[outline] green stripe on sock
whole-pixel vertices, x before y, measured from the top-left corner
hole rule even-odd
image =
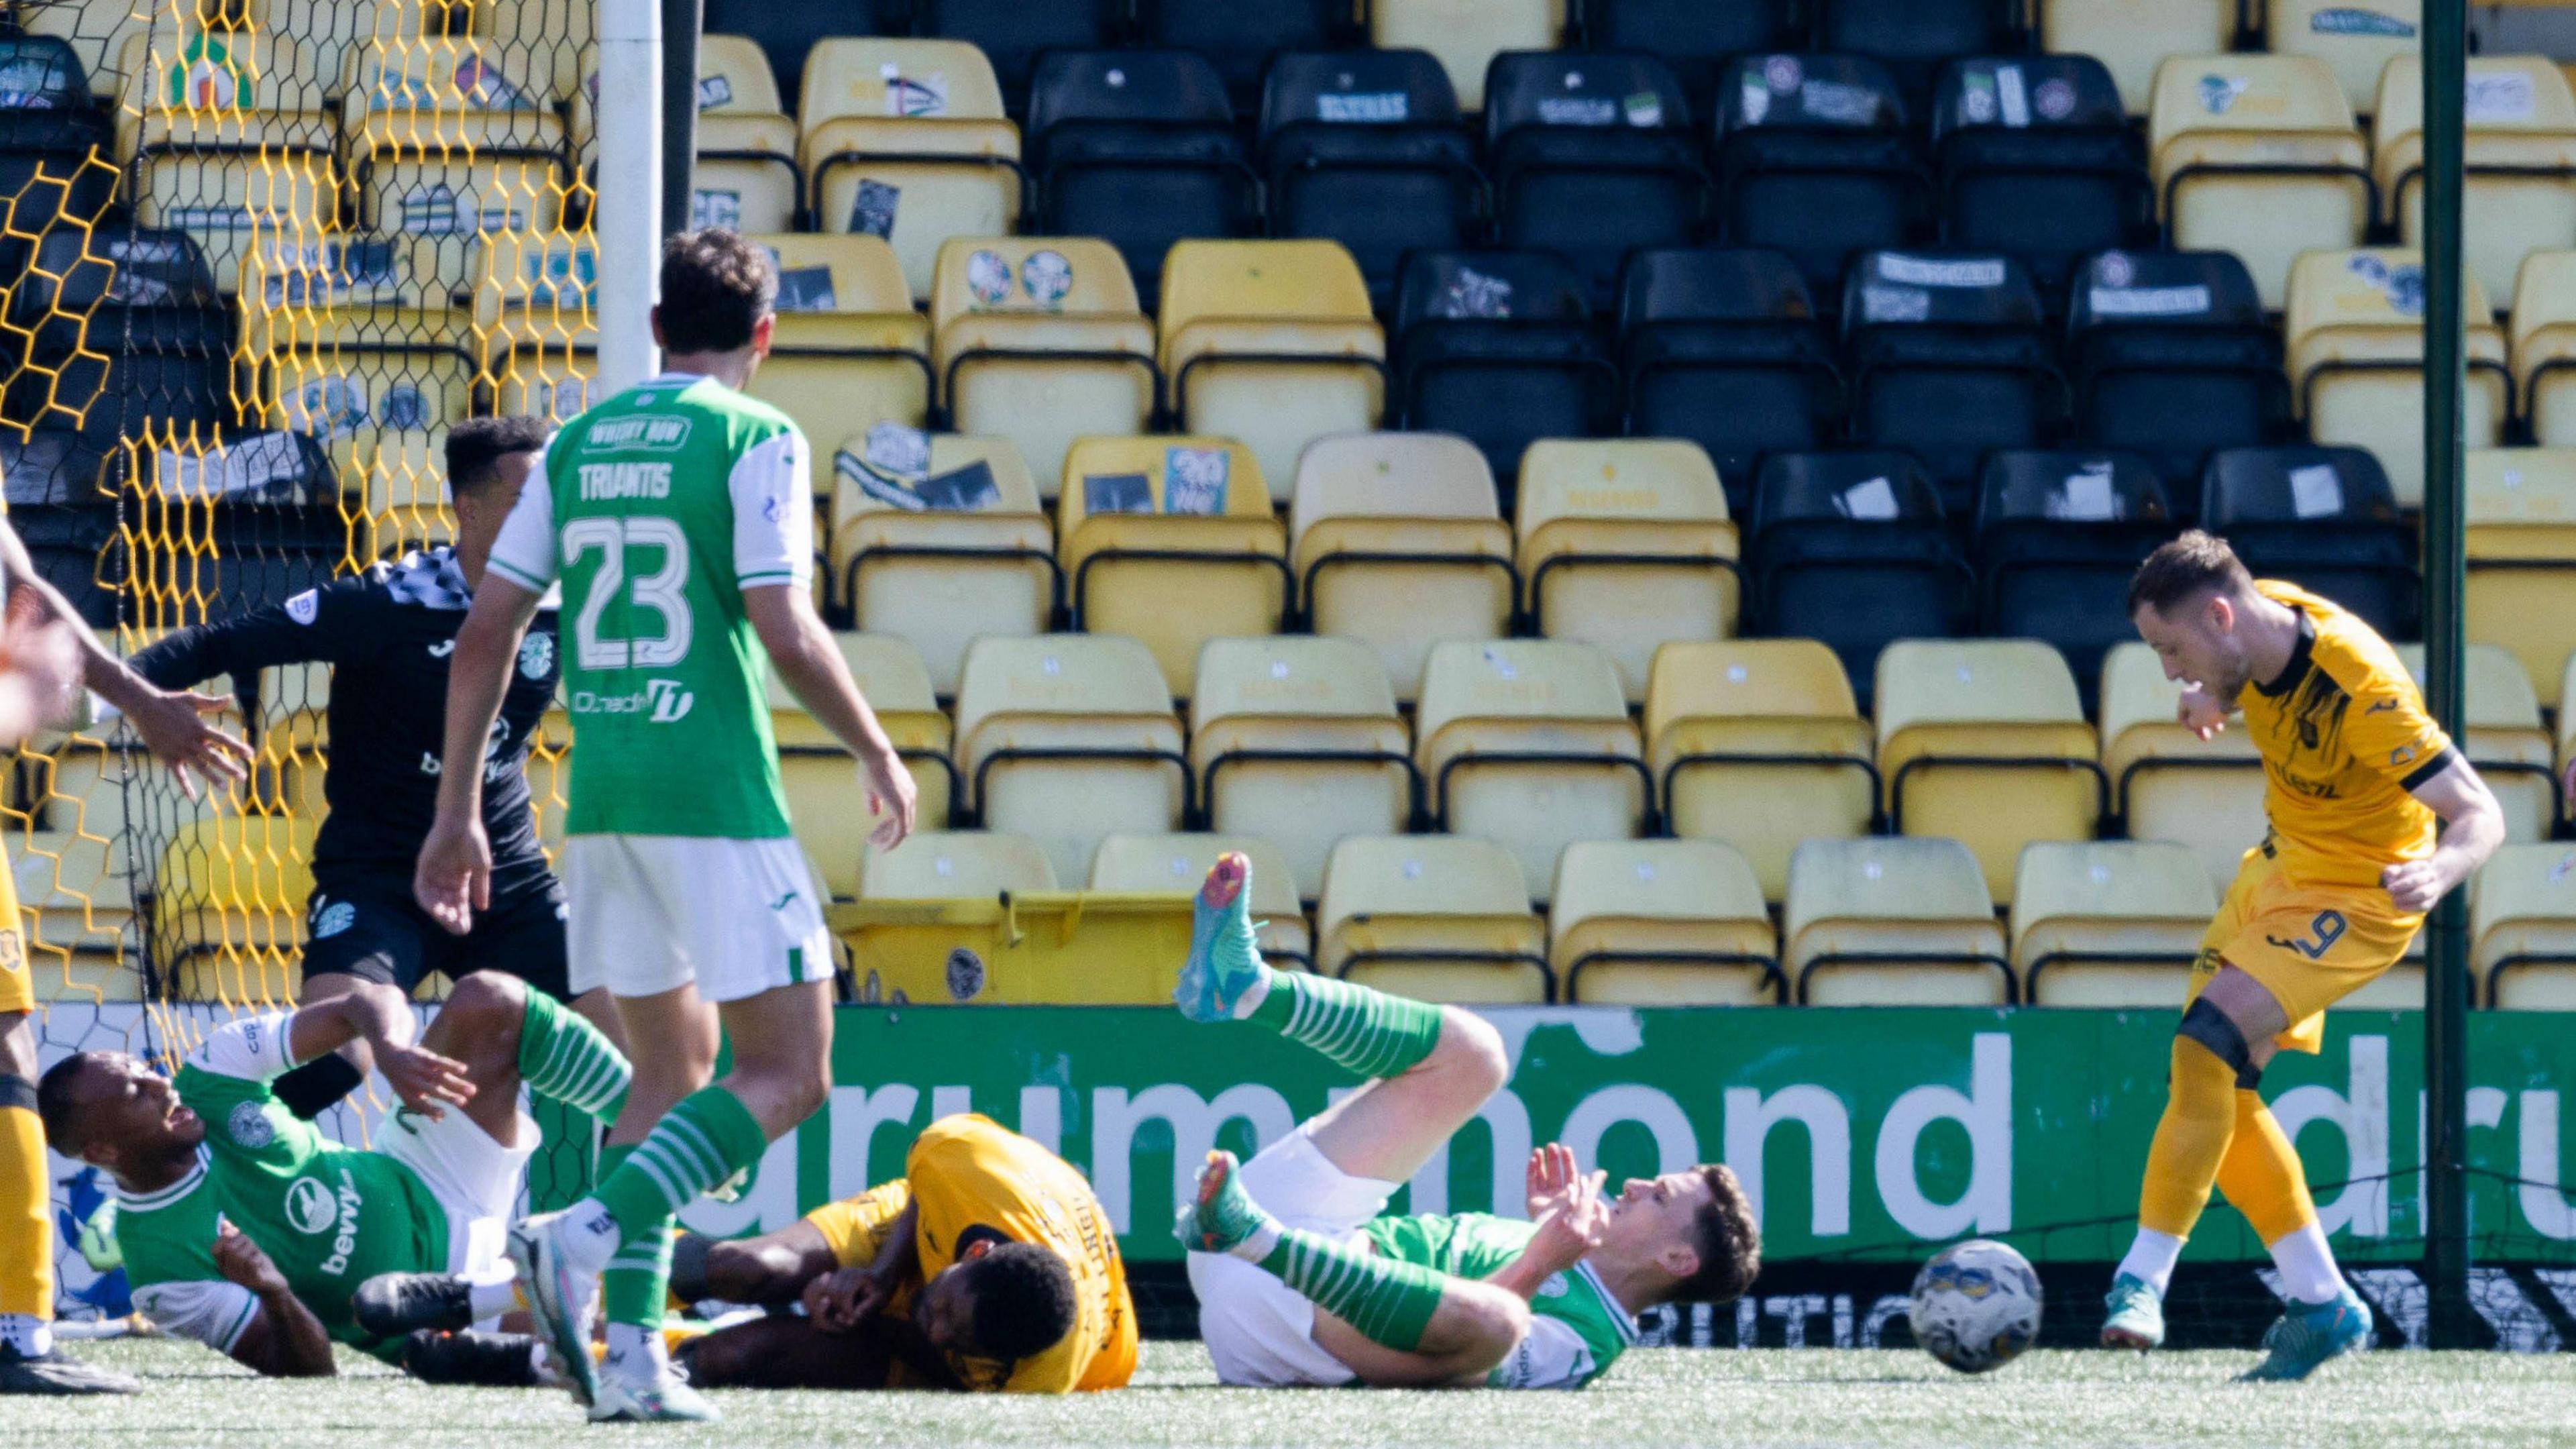
[[[598,1028],[542,992],[530,988],[521,1027],[518,1066],[532,1092],[574,1106],[603,1122],[612,1121],[622,1107],[633,1071],[628,1061]]]
[[[666,1218],[640,1238],[630,1233],[602,1274],[602,1311],[606,1320],[656,1330],[662,1325],[674,1234],[672,1222]],[[622,1144],[602,1149],[601,1165],[603,1177],[626,1164],[637,1148]]]
[[[755,1164],[766,1149],[768,1138],[757,1120],[735,1095],[720,1086],[709,1086],[684,1099],[665,1114],[646,1141],[604,1179],[594,1196],[607,1208],[631,1242],[664,1223],[686,1203]]]
[[[1381,992],[1365,986],[1295,971],[1272,971],[1268,991],[1248,1019],[1310,1047],[1336,1063],[1364,1077],[1392,1077],[1428,1058],[1438,1041],[1441,1019],[1439,1006]]]
[[[1417,1350],[1443,1294],[1445,1276],[1427,1267],[1352,1249],[1301,1229],[1282,1229],[1277,1246],[1259,1264],[1299,1294],[1337,1316],[1374,1343],[1405,1353]]]

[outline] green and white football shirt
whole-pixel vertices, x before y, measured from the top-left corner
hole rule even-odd
[[[489,566],[525,589],[563,582],[563,686],[576,732],[566,833],[770,839],[791,834],[766,700],[767,657],[742,604],[744,589],[766,586],[810,587],[813,528],[805,438],[783,413],[707,377],[667,373],[585,411],[563,427],[547,445],[537,486],[524,488],[494,547]]]
[[[1580,1263],[1545,1282],[1533,1300],[1531,1327],[1510,1355],[1487,1376],[1489,1387],[1523,1389],[1582,1388],[1597,1378],[1639,1337],[1637,1321],[1614,1299],[1588,1263]],[[1482,1280],[1518,1258],[1538,1229],[1532,1222],[1476,1213],[1377,1218],[1359,1228],[1378,1253],[1456,1277]]]

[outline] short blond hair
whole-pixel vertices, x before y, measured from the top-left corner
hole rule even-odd
[[[2195,528],[2159,546],[2140,564],[2132,579],[2127,598],[2127,612],[2133,616],[2142,605],[2152,606],[2159,616],[2169,617],[2176,607],[2207,592],[2236,591],[2250,584],[2252,576],[2224,539]]]

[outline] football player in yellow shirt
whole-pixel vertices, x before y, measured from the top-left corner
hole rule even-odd
[[[2168,1104],[2152,1141],[2141,1189],[2140,1228],[2106,1299],[2105,1345],[2146,1349],[2163,1340],[2162,1298],[2181,1250],[2215,1185],[2247,1216],[2279,1267],[2287,1309],[2264,1336],[2268,1355],[2247,1378],[2292,1381],[2369,1341],[2372,1314],[2336,1269],[2293,1146],[2255,1090],[2275,1050],[2319,1051],[2323,1010],[2399,961],[2431,906],[2476,870],[2505,838],[2502,814],[2487,786],[2427,713],[2420,693],[2389,643],[2331,601],[2283,582],[2253,579],[2223,540],[2195,530],[2154,550],[2133,577],[2129,614],[2171,678],[2185,683],[2178,719],[2206,740],[2238,710],[2265,768],[2267,837],[2247,854],[2203,942],[2172,1050]]]
[[[773,1317],[714,1332],[686,1350],[694,1383],[711,1387],[893,1387],[941,1385],[975,1391],[1060,1393],[1121,1387],[1135,1370],[1138,1330],[1115,1236],[1087,1181],[1053,1152],[977,1114],[959,1114],[931,1123],[908,1153],[905,1177],[823,1207],[775,1234],[732,1242],[685,1241],[674,1267],[674,1291],[688,1297],[751,1303],[803,1302],[807,1318]]]

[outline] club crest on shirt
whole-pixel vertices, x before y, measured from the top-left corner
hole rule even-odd
[[[556,666],[556,639],[551,633],[531,633],[524,638],[519,648],[517,668],[520,675],[531,680],[542,681],[552,676]]]
[[[227,1117],[227,1132],[235,1143],[246,1149],[255,1151],[267,1147],[275,1138],[275,1127],[259,1104],[251,1102],[243,1102],[236,1105]]]

